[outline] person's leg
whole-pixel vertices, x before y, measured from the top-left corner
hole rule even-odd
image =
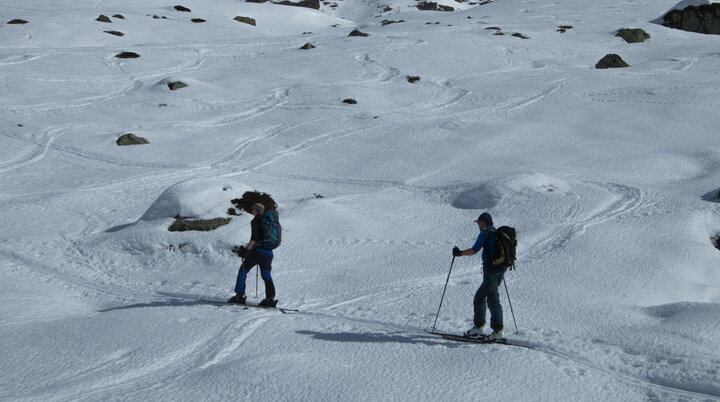
[[[271,274],[272,267],[271,262],[272,264],[273,255],[265,254],[262,258],[260,265],[261,275],[265,286],[266,300],[274,300],[276,294],[273,280]]]
[[[244,296],[246,285],[246,280],[248,272],[254,267],[260,263],[259,252],[252,250],[247,257],[241,266],[239,270],[236,282],[235,291],[236,293]]]
[[[476,292],[473,303],[474,307],[474,326],[477,328],[484,327],[486,320],[486,306],[487,290],[488,286],[486,282],[486,278],[484,275],[482,283]]]
[[[502,306],[500,302],[499,287],[503,279],[504,272],[499,272],[486,275],[488,279],[488,285],[487,302],[491,317],[491,328],[496,331],[504,329],[503,320],[503,315]]]

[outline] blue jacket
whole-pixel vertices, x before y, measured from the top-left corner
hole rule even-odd
[[[480,234],[479,234],[475,243],[472,247],[472,249],[479,253],[482,248],[482,259],[484,268],[492,268],[490,254],[489,250],[493,249],[495,240],[494,236],[492,236],[488,233],[488,229],[494,231],[496,227],[488,226],[485,230],[481,230]]]

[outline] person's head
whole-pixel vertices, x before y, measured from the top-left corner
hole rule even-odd
[[[480,229],[484,229],[488,226],[493,226],[493,222],[492,218],[490,214],[486,212],[483,212],[478,218],[475,222],[477,222],[480,228]]]
[[[255,215],[261,215],[263,214],[265,209],[264,205],[260,204],[261,203],[257,203],[252,206],[251,210],[254,216]]]

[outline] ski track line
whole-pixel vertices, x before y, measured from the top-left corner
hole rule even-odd
[[[579,218],[571,219],[569,223],[556,228],[546,239],[534,245],[529,253],[529,257],[523,256],[519,258],[529,261],[537,260],[564,247],[566,243],[584,232],[591,227],[627,214],[634,212],[644,204],[647,197],[645,192],[637,188],[625,185],[615,184],[587,183],[596,186],[618,196],[618,200],[613,202],[599,210],[593,211],[587,215]],[[578,194],[576,199],[580,199]]]
[[[50,129],[43,132],[45,141],[35,140],[29,140],[22,137],[11,134],[0,132],[4,136],[24,142],[28,142],[35,145],[35,151],[31,151],[20,157],[21,158],[13,163],[4,166],[0,166],[0,173],[4,173],[36,163],[44,158],[53,142],[62,135],[63,129]],[[57,135],[53,134],[59,132],[61,133]]]
[[[252,319],[248,322],[244,323],[242,327],[243,331],[237,336],[226,346],[213,355],[211,359],[199,367],[200,371],[220,363],[227,359],[232,354],[240,348],[244,342],[248,339],[263,325],[272,318],[269,316],[266,317],[260,317]]]

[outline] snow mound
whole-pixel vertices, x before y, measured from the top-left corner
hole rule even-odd
[[[148,209],[140,219],[146,221],[168,218],[180,217],[193,217],[203,219],[209,219],[227,215],[228,209],[232,207],[231,199],[240,197],[247,191],[253,191],[250,187],[232,180],[213,178],[199,178],[183,181],[173,185],[163,192],[158,198]]]
[[[566,182],[540,173],[533,173],[512,178],[500,181],[495,181],[473,188],[462,193],[454,200],[452,204],[455,208],[464,209],[489,209],[499,204],[502,199],[508,197],[513,197],[519,195],[538,194],[551,192],[563,193],[567,192],[570,187]]]

